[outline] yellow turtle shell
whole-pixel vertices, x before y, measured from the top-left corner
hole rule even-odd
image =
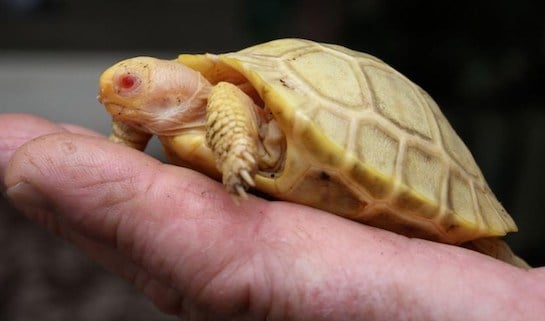
[[[178,61],[200,72],[212,83],[227,81],[237,84],[249,83],[272,114],[286,135],[286,153],[284,165],[279,171],[258,173],[256,180],[256,188],[277,198],[305,204],[372,225],[413,237],[419,237],[454,244],[485,237],[498,236],[517,230],[516,225],[490,190],[470,152],[456,133],[431,97],[423,90],[397,71],[375,57],[339,46],[298,39],[283,39],[262,44],[236,52],[224,54],[180,55]],[[167,152],[175,163],[191,165],[215,176],[215,167],[212,156],[206,149],[203,135],[187,135],[179,137],[162,137]]]

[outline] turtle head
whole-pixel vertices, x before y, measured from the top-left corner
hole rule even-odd
[[[100,77],[98,99],[112,116],[115,122],[124,124],[130,128],[151,134],[162,135],[174,135],[186,129],[194,127],[204,123],[204,119],[206,102],[211,86],[199,73],[175,61],[164,60],[148,57],[138,57],[119,62],[106,70]]]

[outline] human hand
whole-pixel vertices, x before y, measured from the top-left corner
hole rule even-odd
[[[163,311],[191,320],[390,320],[405,319],[428,320],[537,320],[545,316],[545,269],[541,268],[524,271],[472,251],[457,247],[409,238],[354,222],[325,212],[290,203],[267,201],[253,196],[236,207],[221,184],[191,170],[164,164],[140,152],[111,143],[99,135],[75,126],[57,125],[33,115],[0,115],[0,173],[7,197],[26,216],[73,243],[94,260],[133,283]]]

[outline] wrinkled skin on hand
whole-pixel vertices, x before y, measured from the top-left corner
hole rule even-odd
[[[542,267],[524,271],[467,249],[402,236],[353,222],[325,212],[294,204],[268,201],[253,196],[236,207],[221,184],[191,170],[164,164],[140,152],[110,142],[100,135],[74,125],[58,125],[34,116],[6,114],[0,116],[0,174],[5,194],[17,209],[32,220],[73,243],[95,261],[134,284],[163,311],[190,320],[389,320],[403,319],[426,320],[536,320],[545,315],[545,271]]]

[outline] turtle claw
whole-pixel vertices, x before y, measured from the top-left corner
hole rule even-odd
[[[254,157],[250,152],[246,151],[242,152],[241,156],[251,164],[255,165],[256,163],[256,161]]]
[[[236,206],[240,206],[240,201],[242,200],[246,200],[248,199],[248,195],[246,192],[246,191],[243,186],[239,185],[238,185],[234,187],[234,191],[232,191],[230,192],[231,198],[233,202]]]
[[[230,175],[227,181],[228,183],[224,182],[229,192],[233,197],[233,198],[237,204],[240,199],[248,199],[247,188],[255,186],[255,182],[250,172],[246,169],[241,169],[238,173]]]
[[[237,196],[243,199],[248,199],[248,196],[245,189],[240,185],[238,185],[234,188],[236,189]]]
[[[253,178],[251,176],[247,170],[242,170],[240,173],[240,177],[246,182],[248,186],[254,187],[255,186],[255,182]]]

